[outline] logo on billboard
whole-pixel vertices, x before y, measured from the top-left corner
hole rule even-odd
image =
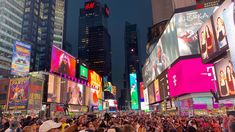
[[[85,6],[85,10],[87,10],[94,9],[95,5],[95,2],[89,2],[91,3],[87,3]]]

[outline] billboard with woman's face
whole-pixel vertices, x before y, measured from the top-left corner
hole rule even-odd
[[[68,88],[67,86],[69,93],[68,100],[68,104],[81,105],[85,104],[83,102],[83,85],[70,81],[68,81]]]
[[[51,64],[51,71],[53,72],[65,74],[68,76],[75,77],[76,63],[76,61],[74,57],[62,50],[53,45],[52,49]]]
[[[233,63],[232,65],[231,59],[229,55],[227,55],[227,56],[215,64],[216,73],[217,79],[219,85],[218,90],[221,98],[226,97],[233,95],[235,95],[235,73],[233,67]]]

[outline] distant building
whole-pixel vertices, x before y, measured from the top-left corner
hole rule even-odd
[[[11,62],[12,60],[13,45],[16,40],[20,40],[21,39],[22,21],[24,9],[24,0],[0,0],[0,78],[4,76],[6,76],[10,75]]]
[[[109,10],[107,6],[107,5],[101,3],[101,2],[93,0],[88,0],[90,1],[85,2],[84,8],[80,8],[79,25],[79,39],[78,54],[78,58],[80,58],[86,62],[89,66],[89,68],[94,70],[98,72],[99,74],[103,76],[107,76],[111,79],[111,39],[107,28],[108,26],[107,21],[109,14]]]
[[[140,70],[139,50],[138,45],[139,38],[138,34],[139,34],[137,26],[137,24],[131,24],[128,22],[126,22],[125,25],[125,32],[124,36],[125,46],[125,69],[124,80],[125,80],[124,84],[124,88],[128,90],[126,90],[127,94],[125,100],[129,101],[131,100],[130,93],[130,74],[132,73],[136,73],[137,75],[137,90],[139,86],[139,82],[142,80]]]

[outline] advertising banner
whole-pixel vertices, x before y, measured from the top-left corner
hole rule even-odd
[[[81,105],[85,104],[83,102],[84,95],[82,94],[84,93],[83,90],[83,85],[70,81],[68,81],[68,88],[67,86],[69,93],[68,100],[68,104]]]
[[[146,90],[145,88],[143,92],[144,96],[144,102],[141,102],[141,110],[149,110],[149,99],[148,94],[148,90],[146,87]]]
[[[160,100],[164,100],[165,99],[169,96],[168,83],[167,74],[167,70],[163,71],[157,78],[159,80],[159,84],[160,96]]]
[[[88,79],[88,68],[84,67],[86,66],[80,65],[80,78],[82,78],[86,80]]]
[[[215,67],[217,79],[219,85],[218,90],[221,98],[222,97],[228,97],[234,95],[235,95],[235,72],[233,68],[233,64],[232,64],[230,56],[229,55],[227,56],[215,64]]]
[[[159,102],[160,100],[160,93],[159,84],[159,80],[158,79],[154,81],[154,86],[155,98],[155,102]]]
[[[31,77],[30,79],[29,90],[28,108],[28,110],[41,110],[42,104],[42,98],[43,90],[44,82],[43,80]]]
[[[140,82],[140,86],[139,84],[140,87],[140,91],[139,89],[140,93],[140,102],[144,102],[144,92],[143,94],[144,88],[144,83],[142,82]]]
[[[173,66],[168,70],[168,78],[170,94],[171,97],[175,97],[180,95],[194,93],[206,92],[210,92],[210,88],[214,91],[216,86],[215,81],[213,81],[213,70],[210,69],[214,69],[213,64],[202,64],[202,62],[201,58],[191,58],[193,59],[189,59],[181,60]]]
[[[19,41],[15,41],[14,45],[13,46],[12,64],[11,69],[11,74],[19,76],[24,76],[28,74],[30,66],[30,60],[31,50],[31,46],[25,43]]]
[[[7,103],[8,91],[9,85],[9,81],[11,80],[7,79],[0,79],[0,104],[2,105],[6,105]]]
[[[211,8],[207,8],[191,11],[187,12],[179,13],[174,16],[175,17],[177,32],[177,37],[180,56],[184,56],[189,55],[198,54],[199,52],[198,42],[197,31],[206,20],[210,18],[211,14],[212,15],[215,8],[213,7],[209,7]]]
[[[98,106],[98,99],[99,101],[98,96],[98,90],[91,88],[90,89],[90,104],[89,102],[90,106]],[[102,106],[102,105],[101,104],[101,106]]]
[[[62,83],[66,83],[64,81],[62,82],[60,77],[58,76],[54,76],[56,75],[49,74],[48,87],[48,95],[47,102],[52,102],[61,103],[61,99],[63,98],[61,95],[61,87]],[[63,93],[68,93],[64,91],[63,91]]]
[[[140,109],[139,108],[138,94],[137,87],[137,77],[136,73],[132,73],[131,75],[130,73],[130,88],[131,92],[130,90],[131,96],[131,106],[132,110]]]
[[[154,87],[154,83],[151,83],[148,88],[148,94],[149,100],[149,104],[155,103],[155,98]]]
[[[51,64],[51,70],[49,70],[53,72],[65,74],[72,77],[75,77],[76,67],[76,61],[74,57],[62,50],[53,45],[52,49]]]
[[[23,110],[27,109],[28,99],[28,94],[29,82],[29,78],[27,77],[22,78],[10,79],[9,90],[8,105],[8,109],[11,110],[15,109],[19,110]]]

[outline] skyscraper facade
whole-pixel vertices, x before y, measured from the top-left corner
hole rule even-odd
[[[124,36],[125,46],[125,72],[124,77],[125,79],[124,83],[124,87],[126,90],[126,100],[130,101],[131,99],[130,94],[131,96],[130,89],[131,91],[130,84],[130,74],[132,73],[136,73],[137,77],[137,90],[139,86],[138,82],[139,83],[141,81],[140,64],[139,56],[138,39],[139,34],[138,31],[137,24],[131,24],[128,22],[126,22],[125,25],[125,32]],[[129,105],[132,103],[126,103]]]
[[[24,9],[24,0],[18,1],[20,0],[0,0],[0,77],[2,76],[6,76],[10,75],[11,60],[12,58],[13,45],[16,40],[20,40],[21,38],[22,21]]]
[[[88,64],[90,69],[97,71],[100,75],[105,76],[109,76],[107,77],[111,78],[111,41],[110,36],[108,30],[108,26],[107,21],[109,14],[109,10],[106,4],[104,4],[98,1],[92,0],[85,2],[84,8],[80,8],[79,25],[79,37],[78,54],[78,58],[83,60],[86,64]]]
[[[62,48],[63,36],[64,13],[64,0],[25,0],[25,7],[23,20],[22,35],[22,40],[27,42],[31,45],[32,49],[31,56],[31,61],[30,70],[33,71],[46,70],[48,71],[50,67],[50,63],[51,55],[51,48],[54,43],[57,47]]]

